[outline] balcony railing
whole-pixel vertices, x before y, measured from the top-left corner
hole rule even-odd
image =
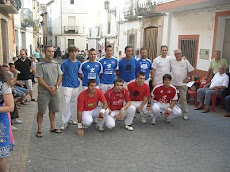
[[[77,26],[64,26],[64,33],[67,34],[79,34],[79,27]]]
[[[21,11],[21,23],[22,27],[33,27],[34,25],[33,18],[33,14],[29,8],[22,8]]]
[[[21,0],[0,0],[0,9],[4,11],[5,13],[10,14],[16,14],[18,13],[20,8],[21,8]]]
[[[135,14],[138,16],[143,16],[148,15],[155,12],[155,10],[156,2],[146,1],[148,2],[137,3],[135,10]]]

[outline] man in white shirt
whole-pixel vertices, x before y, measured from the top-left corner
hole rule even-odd
[[[172,85],[174,85],[179,92],[179,101],[181,105],[181,107],[183,119],[188,120],[188,113],[187,96],[187,92],[188,88],[186,85],[186,84],[188,80],[188,75],[190,76],[192,71],[194,70],[194,69],[188,60],[182,58],[182,53],[180,49],[178,49],[174,51],[174,54],[176,58],[171,60],[171,69],[172,81]]]
[[[202,88],[198,89],[197,94],[197,102],[200,104],[194,109],[197,110],[201,110],[203,108],[203,104],[202,102],[203,96],[205,96],[204,105],[205,105],[204,109],[202,113],[206,113],[209,112],[209,107],[212,95],[215,94],[215,89],[224,89],[228,87],[229,79],[228,75],[225,72],[225,68],[224,66],[220,66],[219,68],[219,72],[215,74],[212,80]],[[221,93],[220,91],[219,94]]]
[[[167,56],[168,48],[166,45],[162,45],[161,48],[161,56],[159,56],[153,60],[152,67],[152,84],[154,88],[157,85],[162,83],[162,79],[165,74],[169,74],[170,72],[170,62],[172,58],[169,56]]]

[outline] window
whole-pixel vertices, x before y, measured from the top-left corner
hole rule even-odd
[[[182,55],[186,57],[193,67],[194,66],[196,69],[197,56],[198,52],[199,36],[200,35],[179,35],[179,46],[178,46],[181,50],[182,51]]]
[[[74,4],[74,0],[70,0],[70,4]]]

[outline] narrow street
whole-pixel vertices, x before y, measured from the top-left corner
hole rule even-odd
[[[49,132],[49,120],[47,115],[45,115],[43,125],[43,137],[38,139],[35,135],[37,127],[36,122],[37,102],[29,102],[29,105],[23,105],[19,111],[23,124],[17,125],[18,131],[14,132],[15,143],[16,143],[15,149],[8,161],[9,172],[21,172],[25,171],[30,172],[92,172],[112,171],[121,172],[133,172],[172,171],[179,172],[177,171],[222,172],[226,172],[230,171],[230,148],[230,139],[229,135],[230,127],[230,120],[223,117],[225,113],[223,109],[217,108],[215,113],[202,114],[198,111],[194,111],[192,105],[189,106],[190,116],[189,120],[185,121],[181,118],[173,120],[170,124],[165,123],[163,119],[158,119],[155,126],[151,125],[149,120],[147,124],[142,124],[138,116],[134,121],[134,131],[132,132],[125,130],[122,122],[118,122],[116,127],[112,130],[106,129],[103,133],[96,130],[94,125],[88,128],[83,137],[76,136],[76,126],[70,126],[60,135]],[[56,115],[56,126],[60,128],[61,124],[61,113]],[[62,86],[59,90],[62,95]]]

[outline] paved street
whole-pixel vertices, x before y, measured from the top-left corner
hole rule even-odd
[[[16,145],[15,150],[12,155],[8,160],[9,171],[12,172],[53,172],[106,172],[110,171],[123,172],[156,172],[160,171],[165,172],[169,171],[172,172],[184,171],[189,172],[230,172],[230,120],[223,117],[225,112],[218,107],[216,113],[202,114],[198,111],[193,111],[193,105],[189,106],[190,110],[190,120],[185,121],[181,118],[173,120],[170,124],[164,122],[163,119],[158,119],[156,126],[150,125],[150,119],[147,124],[141,124],[139,117],[134,120],[134,131],[131,132],[124,129],[122,122],[118,122],[116,127],[112,130],[107,129],[103,132],[97,131],[94,125],[87,129],[84,137],[77,137],[76,132],[76,126],[70,126],[60,135],[49,132],[49,120],[47,115],[45,115],[43,126],[43,137],[38,139],[35,135],[36,131],[36,118],[37,106],[36,102],[29,102],[29,105],[21,106],[20,113],[20,117],[23,121],[23,125],[17,125],[18,129],[14,134]],[[57,127],[61,127],[61,115],[57,113]]]

